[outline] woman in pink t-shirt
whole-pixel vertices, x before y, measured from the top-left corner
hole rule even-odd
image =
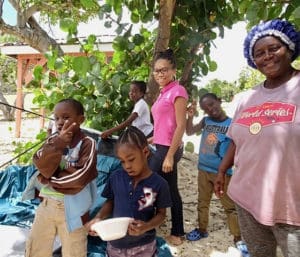
[[[293,25],[286,21],[276,19],[256,25],[248,34],[244,42],[244,54],[250,66],[259,70],[266,77],[265,81],[244,93],[238,105],[227,135],[233,140],[219,167],[218,177],[215,181],[215,193],[220,196],[224,191],[224,173],[234,162],[235,168],[227,193],[236,204],[238,213],[241,232],[250,253],[251,257],[276,257],[276,246],[280,247],[285,257],[293,257],[300,256],[300,181],[299,163],[300,145],[300,72],[290,64],[300,55],[300,33],[296,31]]]
[[[152,142],[156,148],[154,155],[150,159],[149,164],[151,169],[166,179],[169,185],[172,199],[171,215],[172,223],[170,236],[167,237],[167,241],[172,244],[177,245],[182,245],[184,233],[182,200],[178,189],[177,178],[177,165],[183,153],[182,140],[186,124],[186,113],[188,96],[184,87],[180,85],[175,79],[176,69],[176,62],[172,50],[170,49],[157,54],[154,61],[153,75],[161,90],[158,97],[153,105],[151,110],[154,122],[154,126]]]

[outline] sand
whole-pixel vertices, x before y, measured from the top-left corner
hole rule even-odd
[[[193,242],[185,240],[182,245],[174,247],[170,245],[172,252],[174,256],[187,257],[207,257],[212,255],[212,253],[217,251],[222,252],[227,252],[229,246],[233,246],[233,237],[230,235],[226,225],[226,217],[219,200],[213,195],[210,208],[210,217],[208,231],[210,235],[206,238]],[[183,200],[184,224],[185,232],[189,232],[198,226],[197,218],[197,199],[198,195],[197,184],[197,154],[185,153],[183,157],[179,163],[178,174],[179,189]],[[158,235],[165,236],[170,233],[170,213],[168,213],[167,220],[158,230]]]
[[[180,246],[176,246],[169,245],[174,257],[239,257],[233,254],[234,246],[232,237],[229,233],[226,223],[226,216],[218,198],[213,196],[210,207],[210,217],[208,229],[209,237],[194,242],[186,241]],[[188,153],[186,152],[179,163],[178,172],[178,178],[179,188],[183,201],[184,223],[185,232],[188,232],[197,227],[197,199],[198,195],[197,184],[197,161],[198,157],[197,153]],[[0,111],[0,170],[5,169],[1,166],[12,158],[12,152],[17,142],[27,142],[33,140],[40,130],[40,118],[35,119],[23,117],[21,127],[21,138],[15,138],[15,122],[2,121],[2,114]],[[170,212],[168,212],[166,221],[158,229],[158,235],[164,237],[170,234]],[[195,151],[197,152],[200,139],[198,135],[190,136],[184,135],[184,142],[192,141],[195,146]],[[224,103],[223,107],[228,115],[232,116],[234,109],[234,103]],[[277,257],[282,257],[281,251],[278,251]],[[199,121],[202,117],[196,117],[194,122]],[[229,250],[228,255],[224,254]]]
[[[223,210],[220,205],[219,200],[214,197],[211,203],[211,215],[209,227],[209,237],[196,242],[191,242],[185,241],[182,245],[175,247],[169,245],[174,256],[189,257],[197,256],[198,257],[208,257],[213,250],[225,252],[229,246],[233,246],[231,237],[226,227],[225,215]],[[184,221],[185,231],[188,232],[197,226],[197,171],[196,167],[197,159],[197,154],[185,153],[179,164],[179,188],[183,199],[184,217]],[[28,118],[22,120],[21,129],[21,138],[15,138],[15,122],[9,122],[0,120],[0,146],[0,166],[12,158],[12,152],[15,146],[15,143],[33,140],[40,130],[39,123],[39,119],[34,119]],[[163,237],[169,234],[170,218],[170,213],[168,212],[167,220],[158,230],[158,235],[163,236]]]
[[[174,246],[170,245],[171,250],[174,257],[216,257],[227,256],[234,257],[232,253],[228,255],[221,254],[227,252],[228,248],[233,246],[233,239],[228,230],[226,223],[226,217],[219,200],[213,195],[210,208],[210,218],[208,230],[209,234],[208,238],[205,238],[198,241],[192,242],[185,240],[183,244],[179,246]],[[184,222],[185,232],[189,232],[197,226],[197,161],[198,157],[196,153],[185,153],[179,164],[178,175],[179,189],[183,200]],[[37,119],[23,119],[21,129],[21,138],[15,138],[15,122],[9,122],[1,120],[1,115],[0,118],[0,166],[12,158],[12,152],[14,148],[14,144],[18,142],[26,142],[34,139],[40,129],[39,125],[41,120]],[[158,229],[158,235],[164,237],[170,233],[170,212],[168,212],[166,221]],[[282,256],[280,253],[278,257]]]

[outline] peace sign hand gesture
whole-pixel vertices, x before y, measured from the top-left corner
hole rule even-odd
[[[67,120],[66,120],[59,134],[59,136],[63,141],[67,143],[71,143],[74,133],[76,127],[78,126],[76,122],[71,123]]]

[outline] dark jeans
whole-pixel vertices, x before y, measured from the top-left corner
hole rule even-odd
[[[171,231],[171,235],[178,236],[184,236],[183,216],[183,212],[182,201],[178,188],[177,175],[177,165],[182,156],[183,152],[183,147],[180,147],[176,152],[174,156],[174,160],[173,171],[166,173],[162,172],[162,165],[169,148],[168,146],[156,145],[156,150],[154,154],[150,157],[149,161],[149,165],[152,171],[156,172],[168,182],[172,201],[171,214],[171,220],[172,224]]]

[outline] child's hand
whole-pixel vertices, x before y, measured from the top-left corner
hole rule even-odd
[[[107,131],[102,132],[100,136],[103,140],[104,139],[108,138],[111,134],[109,130],[105,130]]]
[[[95,218],[91,220],[85,224],[84,225],[85,229],[86,228],[88,234],[92,236],[98,236],[98,235],[95,231],[91,229],[91,226],[95,223],[99,221],[101,221],[101,219],[99,218]]]
[[[153,136],[147,139],[148,144],[152,144],[153,142]]]
[[[147,230],[148,232],[148,228],[145,222],[140,220],[134,220],[129,224],[128,229],[128,234],[134,236],[138,236],[144,234]]]
[[[71,123],[67,120],[66,120],[59,134],[59,136],[63,141],[67,143],[71,143],[74,133],[76,127],[78,126],[77,123]]]
[[[220,198],[224,195],[224,189],[225,179],[225,175],[220,173],[219,171],[217,175],[217,176],[214,182],[214,191],[217,197]]]
[[[188,117],[192,118],[195,114],[196,112],[197,103],[196,100],[193,100],[191,104],[187,107],[187,111]]]

